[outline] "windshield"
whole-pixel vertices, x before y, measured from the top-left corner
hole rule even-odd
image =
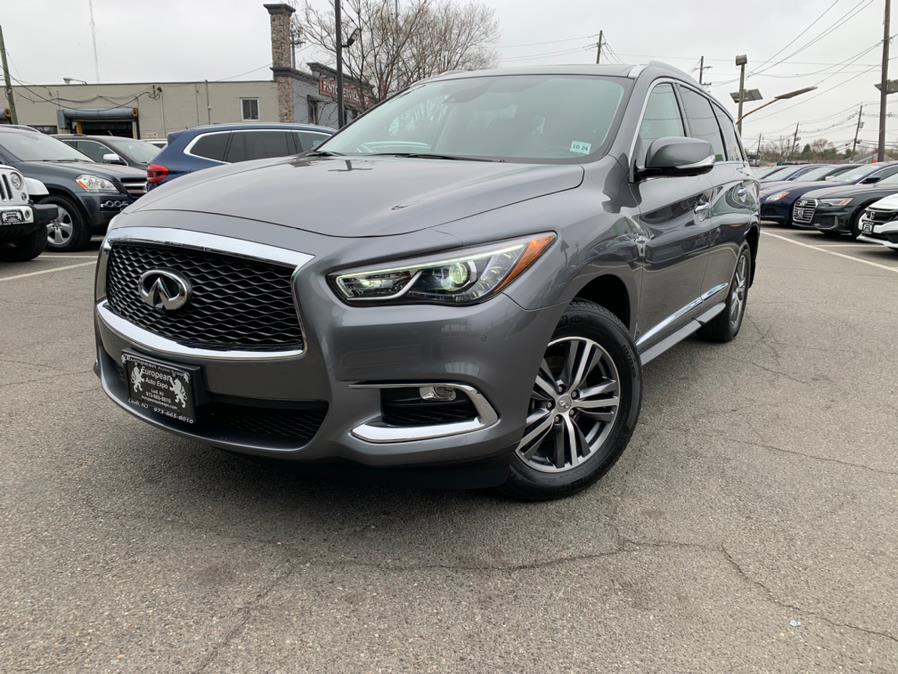
[[[833,181],[839,182],[854,183],[864,178],[870,174],[883,168],[883,165],[877,164],[870,164],[857,167],[833,177]]]
[[[364,116],[320,146],[319,151],[353,155],[398,154],[437,155],[453,158],[473,158],[515,161],[576,161],[604,150],[624,95],[627,81],[593,76],[528,75],[467,78],[418,85],[398,95]]]
[[[823,166],[808,171],[800,175],[796,180],[800,182],[811,181],[817,181],[822,180],[825,176],[829,175],[835,171],[837,171],[837,167],[829,166]]]
[[[785,166],[775,170],[763,177],[763,180],[767,181],[771,181],[781,179],[786,176],[790,174],[796,170],[796,166]]]
[[[16,158],[22,161],[67,161],[90,162],[93,161],[75,149],[56,139],[38,132],[26,132],[20,133],[8,132],[0,133],[0,146]]]
[[[130,158],[139,163],[148,163],[158,155],[161,149],[156,146],[144,141],[133,139],[116,138],[114,141],[110,139],[106,141],[117,152]]]

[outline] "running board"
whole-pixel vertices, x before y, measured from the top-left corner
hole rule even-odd
[[[645,365],[677,344],[695,332],[715,317],[724,310],[726,306],[726,302],[722,302],[715,305],[710,309],[688,323],[684,326],[644,352],[640,354],[641,364]]]

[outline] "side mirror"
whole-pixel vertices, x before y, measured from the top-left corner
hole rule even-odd
[[[126,165],[126,162],[116,153],[107,153],[102,155],[103,163],[114,164]]]
[[[874,184],[879,182],[882,178],[878,176],[871,176],[866,178],[861,181],[861,184]]]
[[[707,173],[713,168],[715,160],[713,148],[709,142],[695,138],[683,137],[663,137],[655,140],[651,143],[646,154],[645,168],[638,170],[638,176],[692,176]]]

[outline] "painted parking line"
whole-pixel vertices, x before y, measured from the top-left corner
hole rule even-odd
[[[96,262],[86,262],[81,263],[37,271],[5,277],[0,277],[0,283],[27,278],[72,269],[89,266],[94,266]]]
[[[799,246],[807,248],[830,255],[850,260],[895,273],[898,273],[898,267],[889,266],[831,250],[822,247],[801,242],[785,236],[764,231],[761,231],[763,235],[768,236]]]
[[[98,256],[96,255],[73,255],[61,253],[44,253],[35,260],[39,261],[43,259],[53,259],[57,260],[64,259],[89,259],[96,260]]]

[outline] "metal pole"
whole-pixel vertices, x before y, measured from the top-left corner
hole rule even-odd
[[[758,162],[760,162],[761,156],[761,149],[763,134],[759,135],[757,153]]]
[[[5,44],[2,31],[2,26],[0,26],[0,56],[2,56],[2,65],[4,73],[5,88],[10,118],[11,124],[17,124],[18,121],[10,75],[7,59]]]
[[[880,162],[885,160],[885,144],[887,109],[888,81],[889,44],[890,40],[890,0],[885,0],[884,29],[883,39],[882,58],[880,95],[879,128],[877,159]]]
[[[89,19],[92,37],[93,52],[96,82],[99,83],[100,79],[96,35],[96,30],[94,18],[94,14],[92,0],[88,0],[89,10]]]
[[[603,30],[600,30],[597,46],[596,60],[596,64],[600,64],[601,60],[601,56],[603,44]]]
[[[703,80],[704,60],[704,56],[700,56],[699,77],[699,84],[703,84]]]
[[[744,98],[745,70],[746,63],[744,61],[740,66],[740,74],[739,97],[737,117],[737,129],[741,137],[742,131],[743,107]]]
[[[343,92],[343,64],[342,51],[341,0],[335,0],[334,4],[335,8],[335,36],[336,58],[336,78],[337,98],[338,128],[342,128],[345,124],[345,116]]]
[[[863,105],[859,105],[858,118],[851,153],[851,158],[853,158],[856,151],[856,147],[858,143],[859,132],[861,128],[862,124],[862,117]]]
[[[793,142],[791,146],[789,157],[791,159],[795,151],[797,145],[798,139],[799,125],[797,121],[793,138]]]
[[[212,121],[212,109],[210,101],[209,83],[208,80],[205,80],[205,90],[207,113],[207,123],[211,125]]]

